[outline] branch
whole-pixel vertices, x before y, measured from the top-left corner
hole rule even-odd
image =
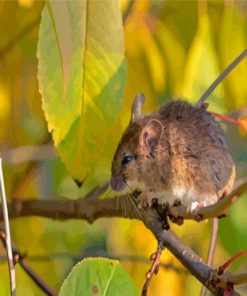
[[[246,284],[247,282],[247,272],[243,272],[245,273],[236,273],[234,274],[230,273],[226,273],[222,275],[219,275],[218,278],[220,280],[218,284],[220,288],[221,287],[225,287],[226,285],[226,283],[231,283],[235,285],[242,284]]]
[[[0,50],[0,58],[4,58],[5,55],[21,41],[26,35],[39,25],[40,21],[40,16],[35,20],[33,21],[24,28],[15,36],[2,48]]]
[[[172,230],[163,230],[163,219],[159,215],[156,209],[152,208],[142,209],[138,209],[129,195],[125,195],[108,199],[99,200],[95,198],[95,190],[91,191],[93,198],[88,194],[86,199],[82,198],[77,200],[26,200],[27,201],[16,200],[9,204],[9,218],[15,218],[33,215],[42,217],[65,220],[66,219],[82,219],[92,223],[98,218],[107,217],[122,217],[141,220],[152,232],[159,242],[173,254],[188,270],[192,274],[204,285],[213,292],[217,286],[217,280],[223,275],[218,275],[216,270],[214,270],[204,263],[200,257],[189,247],[180,240]],[[224,210],[226,206],[230,206],[232,197],[236,195],[240,195],[247,190],[247,181],[239,186],[228,196],[218,202],[220,210]],[[0,220],[4,219],[0,214]],[[224,201],[224,207],[221,205]],[[236,293],[231,295],[237,295]]]
[[[135,4],[135,0],[129,0],[128,6],[127,7],[124,13],[123,14],[123,24],[125,24],[127,20],[127,19],[131,13],[134,5]]]
[[[204,102],[207,98],[214,90],[223,79],[239,64],[247,55],[247,49],[245,49],[233,62],[229,65],[209,87],[206,91],[201,97],[196,104],[196,107],[201,107]]]
[[[3,159],[3,163],[16,165],[24,162],[37,161],[41,161],[53,159],[57,156],[56,152],[53,145],[49,144],[43,144],[45,145],[35,146],[24,146],[20,147],[10,150],[1,153]]]
[[[54,290],[47,285],[34,270],[30,267],[27,259],[25,255],[24,255],[12,244],[11,254],[12,253],[13,253],[13,257],[16,265],[18,262],[19,264],[22,268],[31,278],[42,291],[46,294],[50,296],[56,296],[57,294]],[[0,230],[0,238],[2,242],[4,247],[6,248],[6,236],[4,231],[2,230]]]
[[[181,217],[185,219],[191,219],[196,221],[200,221],[205,219],[217,217],[222,217],[222,215],[226,215],[224,213],[232,204],[236,202],[239,197],[243,195],[243,193],[247,192],[247,179],[245,178],[242,182],[238,182],[241,183],[228,195],[222,198],[216,203],[212,205],[204,207],[198,207],[192,211],[187,209],[187,207],[183,205],[173,206],[169,208],[169,214],[170,214],[175,217]]]

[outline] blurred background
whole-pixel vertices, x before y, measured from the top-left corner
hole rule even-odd
[[[141,91],[147,95],[144,111],[152,112],[161,104],[176,98],[184,98],[194,104],[223,69],[247,47],[247,1],[175,1],[171,0],[157,1],[134,1],[124,0],[120,2],[123,13],[128,74],[123,111],[121,117],[122,131],[126,126],[129,120],[131,104],[134,96]],[[8,199],[59,199],[66,198],[75,199],[81,197],[91,189],[109,178],[110,174],[111,156],[104,158],[92,175],[88,176],[81,189],[79,189],[56,154],[43,112],[37,78],[37,61],[36,54],[40,19],[44,2],[31,0],[7,1],[0,0],[0,152],[4,160],[4,173]],[[150,263],[147,260],[156,247],[156,242],[152,235],[140,222],[123,219],[102,219],[91,225],[83,221],[74,220],[63,222],[35,217],[28,217],[11,220],[12,240],[21,252],[26,254],[30,264],[48,284],[58,290],[64,278],[75,263],[86,256],[103,256],[117,258],[131,275],[140,291]],[[230,115],[247,123],[247,57],[219,86],[207,100],[210,110]],[[220,230],[214,265],[218,266],[239,251],[247,248],[247,194],[232,207],[227,218],[220,221]],[[149,295],[199,295],[200,285],[169,252],[165,251],[162,256],[163,266],[152,282]],[[209,241],[211,221],[198,223],[188,221],[181,227],[174,227],[175,231],[201,256],[205,259]],[[222,122],[237,165],[238,179],[247,176],[247,135],[244,129],[231,123]],[[17,264],[17,295],[44,295]],[[4,248],[0,245],[0,295],[8,295],[9,287],[8,272]],[[247,269],[247,260],[241,258],[231,267],[232,271]],[[239,287],[240,295],[247,295],[247,287]]]

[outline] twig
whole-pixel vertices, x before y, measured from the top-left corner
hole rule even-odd
[[[106,192],[106,191],[109,187],[109,181],[108,181],[104,183],[103,183],[100,185],[96,187],[88,193],[86,194],[84,198],[88,198],[95,199],[99,197],[101,195]]]
[[[16,295],[16,287],[15,274],[15,270],[12,253],[11,242],[10,231],[8,213],[7,202],[6,198],[4,182],[2,164],[2,158],[0,158],[0,177],[1,193],[2,209],[4,221],[5,231],[6,236],[5,237],[7,254],[8,258],[8,262],[10,281],[11,295],[14,296]]]
[[[35,28],[37,27],[40,22],[40,15],[39,18],[33,21],[24,28],[15,36],[2,48],[0,50],[0,58],[2,58],[13,48],[30,32]]]
[[[211,278],[217,279],[217,272],[202,262],[201,258],[186,245],[170,230],[167,231],[163,230],[163,224],[155,208],[139,209],[139,213],[127,209],[118,203],[119,197],[101,200],[87,197],[87,199],[71,200],[28,200],[24,201],[18,200],[9,204],[9,217],[14,218],[33,215],[55,219],[83,219],[92,224],[97,219],[103,217],[122,217],[141,220],[152,232],[160,243],[161,241],[164,247],[168,249],[186,268],[193,275],[212,292],[215,290],[214,282],[210,281]],[[236,188],[233,197],[237,192],[239,196],[247,189],[247,181],[245,183]],[[0,221],[4,218],[0,215]],[[232,295],[237,295],[236,293]]]
[[[131,14],[133,6],[134,6],[135,2],[135,0],[129,0],[128,6],[127,7],[124,13],[123,14],[123,24],[125,24],[129,15]]]
[[[218,85],[233,69],[241,62],[243,58],[247,56],[247,49],[245,49],[233,62],[229,65],[210,86],[207,90],[201,97],[198,101],[196,105],[196,107],[201,107],[204,102],[207,98],[214,90]]]
[[[142,264],[150,264],[150,260],[143,256],[130,255],[126,254],[109,254],[108,252],[104,251],[99,251],[95,252],[87,252],[82,254],[72,254],[68,252],[57,252],[49,254],[42,255],[36,254],[38,255],[31,255],[25,254],[21,255],[30,262],[43,262],[53,260],[62,260],[69,259],[76,262],[80,261],[88,257],[105,257],[111,259],[130,262],[136,262]],[[172,270],[177,273],[180,274],[187,274],[188,272],[187,270],[181,267],[179,267],[175,265],[171,262],[165,263],[160,262],[160,268],[164,269],[165,270]],[[3,255],[0,255],[0,261],[6,261],[7,257]],[[12,244],[12,248],[13,254],[15,254],[15,250]]]
[[[12,244],[12,250],[13,258],[15,258],[15,264],[18,263],[23,269],[32,279],[41,290],[45,293],[50,296],[54,296],[58,294],[57,293],[45,283],[35,271],[29,266],[28,261],[25,255],[23,254]],[[2,241],[4,247],[6,248],[6,237],[4,231],[0,230],[0,238]]]
[[[188,208],[182,204],[177,206],[173,206],[169,208],[169,214],[170,214],[175,217],[181,217],[185,219],[191,219],[196,221],[200,221],[205,219],[217,217],[221,217],[225,215],[224,213],[231,205],[237,201],[237,197],[238,199],[243,193],[247,192],[247,180],[245,179],[242,183],[235,188],[230,194],[222,198],[216,203],[212,205],[204,207],[199,208],[199,207],[192,211],[188,210]]]
[[[146,225],[152,232],[155,236],[157,240],[175,256],[189,271],[193,275],[214,294],[217,288],[217,295],[222,295],[223,292],[227,285],[228,282],[222,283],[222,287],[218,285],[218,278],[219,276],[216,270],[213,269],[204,263],[200,257],[179,239],[172,230],[164,230],[162,223],[157,217],[157,213],[153,213],[148,217],[150,217],[149,221]],[[231,296],[239,296],[238,292],[232,292]],[[152,209],[148,209],[149,212]],[[247,278],[245,282],[247,284]]]
[[[142,292],[142,296],[146,296],[147,294],[148,289],[152,279],[153,275],[158,273],[160,265],[160,257],[162,253],[163,249],[163,245],[162,241],[161,243],[159,242],[156,252],[150,256],[150,260],[153,260],[153,262],[146,276],[146,280],[143,287]]]
[[[225,287],[226,285],[226,283],[231,283],[235,285],[244,284],[246,284],[247,282],[247,272],[242,272],[244,273],[226,273],[222,275],[218,275],[217,279],[219,280],[218,285],[220,287]]]
[[[35,146],[24,146],[20,147],[7,151],[1,153],[2,155],[3,163],[16,165],[24,162],[37,161],[43,161],[53,159],[57,156],[56,152],[53,145],[51,144],[43,144],[45,145]]]

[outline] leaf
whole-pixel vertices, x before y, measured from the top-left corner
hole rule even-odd
[[[219,56],[221,64],[222,70],[228,66],[241,52],[247,48],[246,27],[247,23],[240,11],[233,7],[228,8],[224,10],[220,27],[219,34],[219,50],[220,54]],[[226,92],[225,98],[224,98],[229,111],[232,111],[245,105],[246,105],[247,91],[246,76],[247,78],[247,56],[233,70],[224,80],[224,84],[228,92]],[[225,46],[232,43],[234,40],[234,46]]]
[[[189,51],[187,63],[185,69],[183,88],[183,96],[188,99],[194,103],[196,103],[203,93],[207,90],[210,85],[218,76],[220,74],[218,69],[217,62],[217,58],[215,50],[213,45],[212,34],[212,29],[207,15],[205,14],[200,17],[199,22],[198,29],[195,36],[191,47]],[[206,101],[210,103],[210,109],[217,112],[221,113],[225,113],[226,110],[223,99],[223,89],[221,84],[215,90],[211,96]]]
[[[148,1],[136,1],[135,9],[129,17],[128,17],[125,28],[126,35],[127,53],[131,55],[143,55],[149,71],[149,79],[151,80],[152,86],[157,93],[162,92],[165,86],[166,80],[166,70],[164,60],[160,51],[157,45],[153,36],[153,32],[156,27],[157,19],[153,17],[146,11],[149,5]]]
[[[119,262],[115,260],[111,260],[103,258],[89,258],[83,260],[74,267],[64,282],[59,293],[59,296],[75,295],[84,295],[91,296],[89,295],[106,296],[116,296],[114,295],[123,296],[127,295],[132,296],[137,295],[137,290],[132,280],[126,271],[120,266]]]
[[[172,90],[172,95],[176,97],[181,96],[182,80],[184,73],[185,55],[185,51],[180,41],[176,37],[171,30],[170,30],[161,22],[159,22],[157,27],[156,38],[159,45],[160,46],[166,62],[169,82],[170,86]]]
[[[49,131],[52,131],[55,145],[63,161],[74,178],[81,181],[91,172],[100,158],[111,155],[114,146],[115,134],[119,133],[118,126],[118,116],[121,110],[123,93],[125,84],[126,68],[124,54],[123,30],[120,10],[118,1],[111,0],[99,1],[49,1],[43,10],[41,22],[37,56],[39,61],[38,68],[38,75],[40,91],[42,97],[43,107],[48,124]]]

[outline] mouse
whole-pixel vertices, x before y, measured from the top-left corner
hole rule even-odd
[[[197,207],[207,206],[215,203],[221,198],[230,193],[233,187],[235,179],[235,167],[232,155],[226,141],[226,137],[223,129],[211,113],[207,111],[207,103],[197,107],[184,100],[174,100],[162,106],[156,111],[150,114],[143,114],[142,109],[145,99],[144,93],[140,93],[135,97],[132,107],[130,121],[119,143],[112,161],[111,177],[110,184],[112,190],[119,192],[130,189],[139,191],[138,202],[138,207],[151,207],[153,203],[173,205],[179,202],[192,210]]]

